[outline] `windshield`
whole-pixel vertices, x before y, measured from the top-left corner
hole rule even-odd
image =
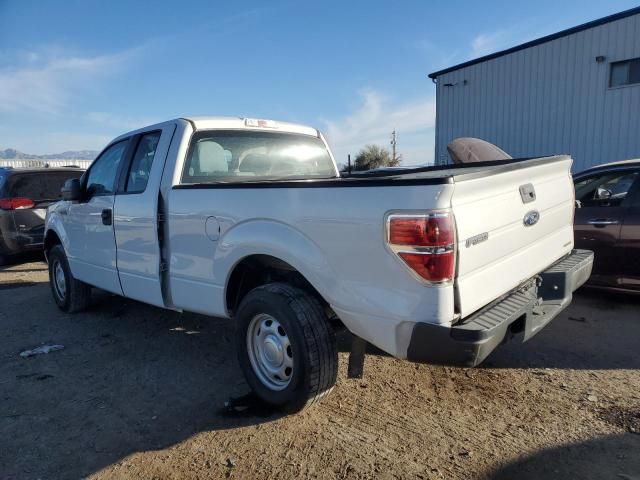
[[[195,134],[189,149],[182,178],[182,183],[210,183],[303,178],[324,178],[337,176],[333,162],[325,145],[321,139],[313,136],[276,132],[236,131],[203,131]]]

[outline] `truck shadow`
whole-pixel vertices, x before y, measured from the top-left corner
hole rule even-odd
[[[640,479],[640,456],[636,453],[640,451],[640,435],[628,433],[602,437],[575,444],[564,445],[554,448],[542,450],[504,467],[487,476],[493,480],[509,480],[513,479],[530,480],[547,479],[551,480],[616,478],[630,480]]]
[[[133,453],[169,448],[203,431],[224,430],[274,421],[284,416],[282,412],[268,408],[251,396],[237,364],[232,325],[228,320],[171,312],[102,293],[97,295],[90,312],[71,316],[60,314],[51,300],[47,283],[0,292],[3,309],[0,320],[6,338],[0,345],[0,383],[2,390],[0,424],[0,478],[81,478],[117,463]],[[640,364],[636,350],[640,322],[622,315],[590,317],[591,297],[581,297],[572,308],[528,344],[505,346],[496,352],[485,368],[547,367],[555,368],[639,368]],[[66,349],[26,359],[19,358],[18,352],[43,343],[63,344]],[[339,349],[348,352],[350,334],[340,334]],[[612,304],[612,313],[628,310]],[[585,315],[586,321],[568,319],[577,315]],[[369,354],[382,354],[372,347]]]
[[[21,318],[0,315],[1,327],[13,331],[1,350],[10,345],[11,350],[4,365],[0,365],[0,383],[3,387],[0,429],[3,433],[0,443],[0,478],[82,478],[115,463],[136,452],[167,448],[203,431],[223,430],[277,420],[285,414],[265,406],[251,395],[237,364],[231,325],[228,320],[165,311],[106,294],[99,294],[89,312],[72,316],[59,314],[49,297],[47,284],[39,284],[30,289],[19,289],[19,295],[36,295],[43,306]],[[64,344],[64,350],[26,359],[16,355],[22,350],[43,343]]]

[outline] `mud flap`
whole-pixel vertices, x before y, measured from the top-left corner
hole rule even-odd
[[[367,341],[359,337],[354,335],[352,340],[348,366],[348,378],[362,378],[363,374]]]

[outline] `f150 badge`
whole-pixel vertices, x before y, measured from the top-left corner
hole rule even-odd
[[[524,216],[523,220],[523,224],[527,227],[533,226],[534,225],[538,222],[540,217],[540,213],[536,210],[532,210],[528,212]]]
[[[476,245],[480,243],[488,240],[488,232],[483,232],[485,233],[482,233],[466,239],[465,246],[468,248]]]

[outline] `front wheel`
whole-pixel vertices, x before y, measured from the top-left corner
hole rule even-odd
[[[292,411],[298,411],[322,398],[332,390],[337,378],[338,359],[335,335],[324,311],[317,299],[302,290],[283,283],[273,283],[258,287],[248,293],[241,303],[236,316],[236,338],[239,362],[247,381],[256,394],[269,404]]]
[[[65,312],[70,313],[74,313],[83,310],[89,305],[90,299],[91,287],[88,285],[74,278],[70,270],[65,252],[61,245],[55,245],[50,251],[48,255],[49,277],[50,285],[54,299],[59,308]]]

